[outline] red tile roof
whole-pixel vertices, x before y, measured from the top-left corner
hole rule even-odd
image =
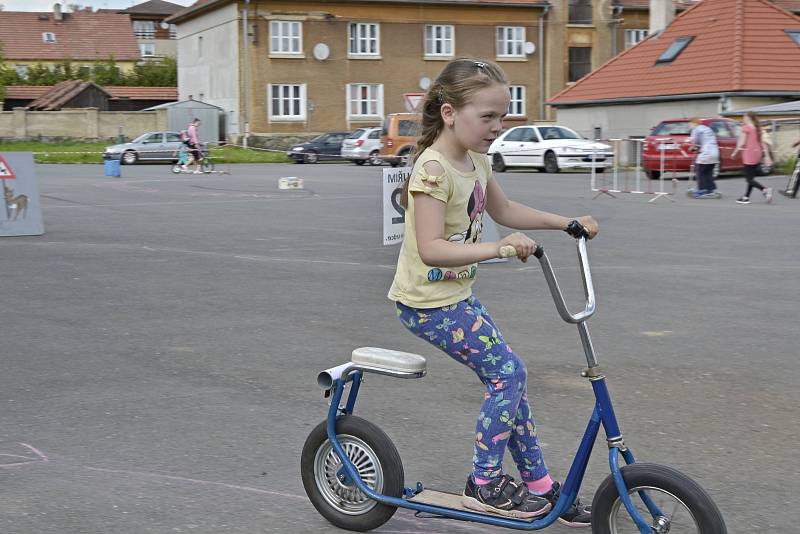
[[[704,0],[677,17],[662,33],[653,35],[625,51],[574,84],[564,89],[548,101],[553,104],[562,104],[686,94],[745,91],[788,92],[800,93],[800,48],[783,30],[790,29],[800,30],[800,18],[775,6],[767,0]],[[657,60],[676,38],[694,35],[694,39],[672,63],[655,64]]]
[[[649,4],[650,0],[618,0],[617,5],[621,5],[624,9],[649,10]],[[796,12],[800,12],[800,0],[770,0],[775,4],[789,11]],[[687,9],[702,0],[673,0],[677,11]]]
[[[178,92],[176,87],[150,87],[128,86],[104,86],[101,88],[110,94],[112,99],[152,100],[177,100],[178,96]],[[5,99],[38,99],[56,86],[7,86]]]
[[[100,12],[92,12],[83,10],[73,13],[64,13],[61,21],[54,20],[53,13],[0,11],[0,43],[2,43],[4,57],[8,60],[30,60],[57,61],[67,59],[75,61],[89,60],[94,61],[107,59],[112,55],[116,61],[139,61],[140,53],[133,32],[130,16],[123,14]],[[43,32],[55,33],[56,43],[44,43]]]
[[[103,88],[110,93],[113,99],[149,100],[162,100],[177,101],[178,97],[178,91],[177,87],[154,87],[132,86],[104,86]]]

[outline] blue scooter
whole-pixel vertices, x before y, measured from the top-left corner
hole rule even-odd
[[[597,534],[727,534],[727,529],[720,511],[708,494],[694,481],[675,469],[657,464],[637,463],[623,439],[612,405],[604,374],[598,365],[586,322],[595,311],[595,297],[587,254],[585,229],[575,220],[567,231],[576,239],[586,301],[584,311],[570,314],[547,256],[540,245],[533,255],[539,260],[559,314],[566,322],[577,325],[588,366],[580,375],[590,380],[596,401],[583,437],[562,488],[560,498],[546,515],[528,520],[472,511],[461,506],[461,495],[425,488],[420,481],[413,487],[405,487],[402,461],[391,439],[377,426],[352,414],[364,373],[372,373],[408,379],[426,376],[426,359],[420,355],[373,347],[362,347],[353,351],[351,361],[321,372],[317,379],[330,403],[327,419],[314,428],[306,440],[301,456],[301,473],[305,491],[318,512],[338,528],[362,532],[377,528],[389,520],[398,508],[407,508],[423,514],[521,530],[538,530],[553,524],[572,504],[577,496],[600,426],[604,429],[609,450],[610,474],[596,491],[592,505],[592,533]],[[516,255],[512,246],[500,251],[503,256]],[[344,390],[349,384],[349,393],[344,403]],[[628,465],[620,467],[621,459]]]

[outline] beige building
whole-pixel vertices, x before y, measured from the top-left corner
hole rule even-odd
[[[669,0],[410,0],[200,0],[165,21],[176,26],[179,63],[179,99],[197,99],[224,108],[231,134],[305,133],[349,129],[359,126],[379,124],[388,113],[407,111],[407,103],[415,101],[448,60],[465,55],[498,61],[510,80],[512,101],[507,122],[508,126],[555,117],[545,101],[648,35],[651,1],[665,8],[658,15],[668,17],[674,6]],[[678,2],[678,10],[690,3]]]

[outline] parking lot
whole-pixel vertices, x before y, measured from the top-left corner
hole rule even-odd
[[[105,178],[99,165],[37,165],[46,234],[0,240],[3,299],[0,322],[3,369],[0,375],[0,531],[11,533],[194,533],[329,532],[335,529],[318,515],[305,496],[299,476],[299,455],[307,433],[324,417],[327,405],[314,381],[318,371],[346,361],[353,348],[372,345],[417,352],[428,357],[428,376],[419,381],[368,376],[355,412],[382,427],[396,443],[404,462],[407,486],[419,480],[432,487],[460,492],[470,466],[472,434],[482,391],[476,377],[403,329],[386,297],[399,248],[381,246],[380,168],[345,164],[293,165],[233,165],[230,175],[172,175],[166,165],[123,166],[121,179]],[[722,200],[690,200],[682,194],[650,204],[644,195],[592,198],[587,174],[512,172],[497,175],[508,196],[541,209],[569,215],[594,214],[602,230],[589,249],[599,309],[589,325],[626,440],[638,460],[674,465],[700,482],[721,507],[730,533],[794,533],[798,527],[797,437],[800,373],[796,364],[798,237],[800,202],[777,196],[773,205],[764,204],[756,192],[751,206],[733,203],[745,187],[740,176],[718,180]],[[529,368],[529,390],[548,464],[555,477],[563,480],[593,406],[591,387],[578,374],[585,364],[576,330],[557,316],[538,264],[513,262],[482,265],[475,290]],[[545,248],[575,309],[581,302],[573,242],[561,232],[530,232]],[[419,518],[402,509],[376,533],[485,533],[483,525]],[[581,493],[587,501],[608,472],[606,447],[600,439]],[[289,175],[304,178],[304,191],[278,191],[278,179]],[[784,176],[762,179],[776,190],[787,183]],[[573,530],[555,525],[547,531],[564,534]]]

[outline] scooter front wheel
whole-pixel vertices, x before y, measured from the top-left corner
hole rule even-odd
[[[389,520],[396,511],[396,507],[385,505],[371,499],[358,489],[352,481],[339,477],[344,473],[341,462],[327,436],[327,422],[323,421],[311,432],[304,445],[301,458],[301,474],[305,491],[317,511],[338,528],[363,532],[377,528]],[[372,489],[380,494],[400,498],[403,493],[404,478],[402,462],[396,448],[389,438],[380,428],[359,417],[349,415],[338,417],[336,425],[337,438],[349,459],[353,463],[362,479]]]
[[[709,495],[694,481],[673,468],[655,464],[636,463],[622,467],[622,474],[627,488],[636,509],[651,527],[652,534],[666,533],[675,534],[726,534],[727,530],[721,513]],[[639,530],[621,500],[612,476],[608,475],[595,494],[592,505],[592,534],[639,534]],[[651,514],[638,494],[641,491],[645,492],[660,511],[655,516]]]

